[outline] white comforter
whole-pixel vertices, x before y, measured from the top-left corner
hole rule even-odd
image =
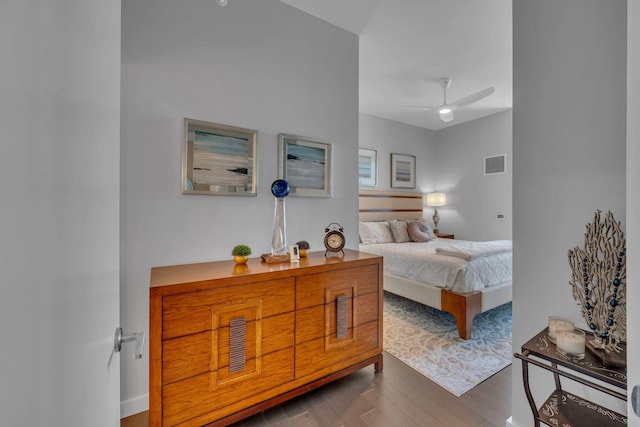
[[[480,290],[489,287],[512,282],[512,260],[511,241],[476,242],[448,239],[436,239],[430,242],[420,243],[413,242],[403,243],[392,243],[360,245],[361,251],[384,256],[384,272],[438,287],[462,293]],[[475,244],[488,248],[494,253],[486,253],[480,257],[472,248]],[[447,252],[456,253],[460,256],[445,255],[437,252]],[[463,258],[470,257],[469,261]]]

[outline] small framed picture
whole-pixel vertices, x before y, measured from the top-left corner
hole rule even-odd
[[[324,197],[331,197],[331,143],[312,138],[286,134],[279,134],[279,177],[289,183],[291,196]]]
[[[416,164],[415,166],[416,156],[411,155],[392,153],[391,156],[391,188],[416,188],[415,178],[416,170]]]
[[[372,149],[363,148],[359,148],[358,170],[359,174],[359,186],[364,187],[377,187],[377,151]]]
[[[181,186],[183,194],[228,195],[243,196],[257,196],[257,131],[185,118],[183,134],[182,165],[182,177]]]

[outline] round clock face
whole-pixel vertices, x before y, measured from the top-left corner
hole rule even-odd
[[[327,250],[336,252],[342,250],[345,245],[345,239],[343,234],[338,231],[334,230],[327,233],[325,237],[325,246]]]

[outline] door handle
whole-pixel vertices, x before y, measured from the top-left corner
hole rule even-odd
[[[120,352],[122,348],[122,344],[128,342],[135,341],[135,347],[134,358],[138,359],[142,358],[142,354],[144,343],[145,332],[135,332],[128,334],[123,334],[123,328],[119,327],[115,329],[114,344],[114,352]]]
[[[633,387],[631,398],[632,406],[634,411],[636,415],[640,417],[640,386],[638,385],[637,385]]]

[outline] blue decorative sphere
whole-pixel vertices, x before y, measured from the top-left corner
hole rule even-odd
[[[280,179],[273,182],[271,187],[271,191],[274,196],[278,198],[283,198],[289,195],[290,189],[289,183],[285,180]]]

